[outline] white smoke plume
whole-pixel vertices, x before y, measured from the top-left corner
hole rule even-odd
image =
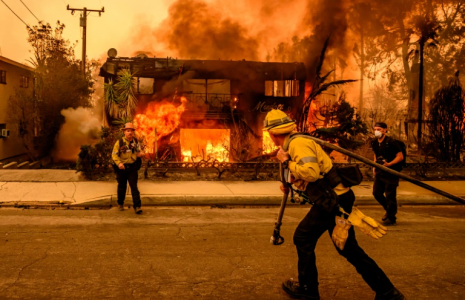
[[[95,144],[98,140],[101,127],[101,122],[99,118],[91,109],[87,109],[79,106],[77,109],[70,108],[62,110],[61,113],[65,118],[65,122],[62,126],[59,132],[56,140],[55,149],[53,152],[52,156],[55,162],[61,161],[74,162],[77,160],[81,145],[88,144]]]

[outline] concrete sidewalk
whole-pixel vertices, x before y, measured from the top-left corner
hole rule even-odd
[[[86,181],[73,170],[8,170],[1,170],[0,175],[0,206],[60,206],[107,207],[116,205],[116,182],[94,181]],[[275,181],[159,181],[140,180],[139,185],[143,205],[163,206],[198,205],[280,205],[282,194],[279,189],[280,183]],[[398,204],[403,205],[423,205],[454,204],[458,203],[408,182],[401,181],[398,190]],[[357,197],[356,205],[367,205],[378,204],[372,195],[372,182],[368,181],[352,188]],[[465,197],[465,181],[429,181],[425,183],[460,197]],[[126,204],[132,204],[129,188]]]

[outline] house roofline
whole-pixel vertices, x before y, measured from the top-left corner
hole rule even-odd
[[[9,64],[25,69],[34,72],[35,70],[35,69],[26,65],[15,61],[10,59],[3,56],[0,56],[0,61],[2,61]]]

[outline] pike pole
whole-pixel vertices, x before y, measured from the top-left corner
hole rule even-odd
[[[364,157],[342,148],[331,144],[327,142],[312,136],[306,136],[313,140],[318,144],[331,149],[347,155],[353,158],[371,166],[403,179],[428,190],[448,198],[462,204],[465,204],[465,199],[455,196],[444,191],[433,187],[409,176],[393,170],[386,167]]]
[[[283,192],[283,196],[278,216],[275,225],[272,237],[271,236],[270,242],[275,245],[280,245],[284,243],[284,239],[280,234],[280,229],[282,224],[282,220],[289,193],[289,189],[287,189],[287,192]],[[284,176],[284,169],[282,163],[280,163],[280,175],[282,184],[285,189],[286,189],[286,182]]]

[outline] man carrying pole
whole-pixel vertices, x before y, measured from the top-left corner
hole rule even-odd
[[[298,259],[298,281],[290,279],[281,284],[283,288],[291,297],[315,300],[320,300],[318,286],[318,275],[316,264],[315,248],[318,240],[324,232],[328,231],[334,242],[338,252],[348,260],[376,294],[375,300],[401,300],[405,297],[397,290],[382,270],[360,247],[355,238],[355,232],[351,225],[357,226],[364,232],[375,238],[380,237],[385,234],[385,228],[356,209],[352,207],[355,200],[354,194],[351,189],[344,186],[334,178],[334,169],[330,158],[317,143],[310,139],[293,136],[296,123],[280,110],[272,110],[267,115],[264,122],[264,130],[268,131],[275,144],[280,147],[277,156],[283,165],[292,174],[294,186],[309,196],[321,195],[316,203],[300,223],[296,229],[294,236],[294,243],[297,249]],[[345,213],[350,213],[354,210],[348,221],[343,217]],[[283,192],[287,192],[286,187],[282,186]]]

